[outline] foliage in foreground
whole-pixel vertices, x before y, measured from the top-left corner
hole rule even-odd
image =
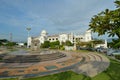
[[[94,32],[97,32],[99,36],[102,35],[108,34],[109,37],[112,37],[117,36],[120,41],[120,0],[117,0],[114,2],[117,8],[115,10],[111,10],[107,9],[101,12],[96,15],[95,15],[92,17],[89,25],[91,30]],[[120,46],[120,42],[118,41],[119,42],[115,44],[115,47],[119,47]]]

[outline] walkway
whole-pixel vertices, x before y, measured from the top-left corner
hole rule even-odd
[[[86,75],[92,77],[96,76],[99,72],[100,73],[108,68],[110,63],[109,59],[108,59],[104,56],[103,55],[91,52],[92,53],[87,53],[79,54],[84,57],[85,57],[85,61],[80,65],[76,66],[73,70],[75,72],[81,74],[81,73]]]

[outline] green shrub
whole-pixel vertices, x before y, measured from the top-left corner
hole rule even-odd
[[[62,44],[60,47],[60,50],[65,50],[64,46]]]
[[[120,60],[120,55],[115,55],[115,58]]]

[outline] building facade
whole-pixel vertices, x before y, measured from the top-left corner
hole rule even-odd
[[[59,41],[61,45],[63,43],[61,42],[66,42],[67,40],[74,44],[77,42],[81,42],[79,41],[84,42],[88,42],[92,40],[92,35],[91,30],[87,30],[83,35],[76,35],[72,33],[69,34],[65,33],[54,35],[49,35],[48,37],[48,33],[44,30],[42,30],[42,33],[41,31],[40,36],[36,37],[28,37],[28,39],[27,44],[28,42],[27,46],[30,47],[38,47],[39,46],[46,41],[54,42],[55,41]]]

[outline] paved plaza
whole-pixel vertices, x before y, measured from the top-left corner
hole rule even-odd
[[[38,60],[38,57],[40,61],[34,62],[29,62],[23,63],[25,62],[11,62],[13,63],[5,62],[0,62],[0,76],[1,78],[6,77],[12,77],[21,76],[25,78],[30,77],[42,76],[47,75],[53,74],[57,73],[71,70],[79,74],[81,74],[81,73],[86,75],[92,77],[105,70],[106,70],[109,65],[109,60],[104,56],[103,55],[92,52],[86,53],[77,52],[67,51],[59,51],[60,54],[55,53],[53,54],[48,54],[48,56],[43,56],[43,62],[42,59],[40,56],[36,56]],[[31,56],[33,56],[35,55],[26,54],[28,55],[27,58],[30,57],[30,60],[34,58],[35,57],[31,58]],[[62,58],[61,56],[62,53]],[[27,57],[23,58],[24,59]],[[47,55],[46,53],[45,55]]]

